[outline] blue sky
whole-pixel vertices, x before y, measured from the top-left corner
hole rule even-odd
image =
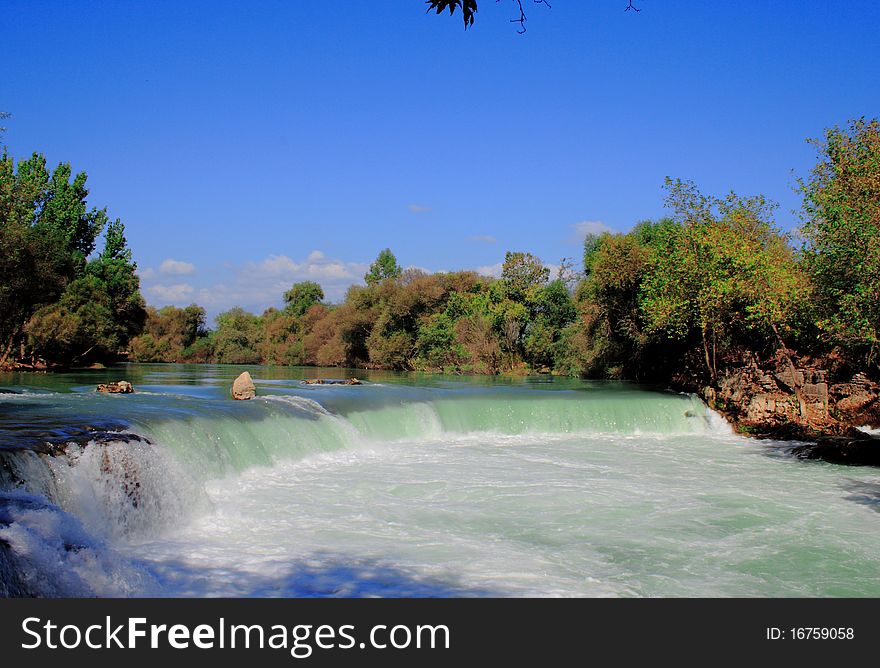
[[[513,3],[481,0],[477,23],[465,33],[459,17],[426,15],[419,0],[252,2],[55,2],[6,0],[3,4],[4,67],[0,82],[0,109],[12,112],[5,141],[16,157],[37,150],[89,173],[90,201],[123,220],[142,275],[143,293],[152,305],[202,303],[213,314],[237,304],[256,311],[280,303],[281,292],[295,280],[317,279],[331,299],[339,299],[381,249],[390,245],[402,264],[433,270],[498,267],[506,250],[529,250],[550,263],[580,255],[579,234],[594,229],[626,230],[639,220],[664,214],[662,182],[666,175],[694,180],[707,193],[763,193],[780,204],[778,222],[787,229],[796,226],[794,176],[807,173],[816,153],[804,140],[852,117],[880,115],[880,33],[876,2],[640,0],[641,13],[624,12],[624,0],[556,0],[551,7],[530,6],[527,35],[515,33]]]

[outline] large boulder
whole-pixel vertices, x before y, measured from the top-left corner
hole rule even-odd
[[[249,372],[245,371],[236,378],[232,387],[232,398],[238,400],[248,400],[254,398],[256,394],[255,386]]]

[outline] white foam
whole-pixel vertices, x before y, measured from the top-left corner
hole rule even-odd
[[[318,415],[328,416],[332,414],[317,401],[307,398],[294,395],[270,395],[261,397],[261,399],[272,402],[278,402],[296,407],[307,412]]]
[[[5,508],[6,522],[0,524],[0,538],[8,544],[8,550],[18,578],[27,592],[41,597],[139,596],[150,595],[158,590],[157,584],[149,574],[135,563],[125,558],[86,531],[79,520],[38,496],[19,491],[0,495],[0,502]]]

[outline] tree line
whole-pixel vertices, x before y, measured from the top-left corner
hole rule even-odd
[[[0,368],[11,362],[33,366],[85,364],[119,359],[133,337],[142,331],[147,315],[131,251],[126,242],[123,222],[109,219],[106,209],[88,208],[85,172],[73,174],[69,163],[62,163],[50,170],[45,157],[38,153],[16,162],[4,148],[0,154]],[[98,240],[103,234],[103,246],[98,250]]]
[[[219,315],[210,330],[201,306],[144,308],[121,222],[108,220],[105,211],[85,208],[85,174],[71,178],[67,164],[49,174],[39,155],[15,165],[3,154],[0,201],[2,257],[0,295],[0,330],[5,358],[28,357],[67,364],[126,356],[133,361],[336,366],[455,373],[548,373],[688,384],[715,382],[725,368],[753,360],[791,366],[814,360],[829,368],[880,375],[880,123],[861,119],[825,132],[817,147],[817,164],[797,184],[802,197],[800,228],[785,234],[775,223],[776,206],[761,196],[706,195],[689,181],[666,180],[667,218],[640,222],[628,233],[587,236],[578,270],[564,262],[556,274],[528,252],[508,252],[498,279],[467,271],[431,274],[401,267],[391,249],[382,250],[360,284],[351,287],[340,304],[329,304],[317,282],[297,282],[283,296],[285,306],[256,315],[236,307]],[[95,241],[105,229],[104,251],[95,254]]]

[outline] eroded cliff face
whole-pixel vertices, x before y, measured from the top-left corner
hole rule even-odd
[[[880,386],[861,373],[847,379],[833,378],[827,370],[812,368],[791,368],[779,362],[774,368],[763,368],[754,363],[730,370],[719,379],[718,386],[702,388],[701,395],[711,407],[723,413],[739,431],[758,435],[809,438],[833,436],[861,437],[853,429],[862,426],[877,427],[880,423]]]

